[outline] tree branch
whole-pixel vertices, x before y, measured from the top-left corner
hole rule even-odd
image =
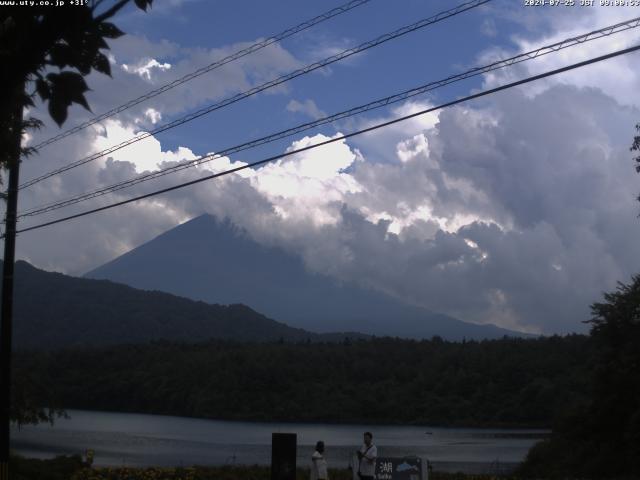
[[[92,6],[92,10],[95,12],[96,9],[102,4],[104,0],[94,0]]]
[[[106,11],[95,18],[94,21],[97,23],[101,22],[113,16],[127,4],[131,0],[119,0],[116,4]]]

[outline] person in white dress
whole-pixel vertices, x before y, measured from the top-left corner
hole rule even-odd
[[[312,456],[312,462],[310,480],[328,480],[328,467],[327,462],[324,456],[325,450],[325,446],[323,441],[318,441],[314,452]]]

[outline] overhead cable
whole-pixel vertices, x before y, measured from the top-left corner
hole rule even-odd
[[[328,140],[273,156],[234,168],[175,185],[132,198],[47,222],[17,230],[18,234],[65,222],[148,198],[235,173],[242,170],[254,167],[343,140],[389,126],[419,116],[485,96],[575,69],[640,50],[640,44],[632,47],[620,50],[536,75],[454,100],[446,103],[381,123],[347,134],[335,137]]]
[[[83,130],[88,127],[122,112],[154,97],[236,60],[274,44],[325,21],[342,14],[371,1],[372,0],[353,0],[343,5],[335,8],[266,39],[251,45],[186,75],[125,103],[57,135],[50,138],[34,146],[35,149],[39,149]]]
[[[316,127],[399,102],[456,82],[536,58],[553,52],[634,28],[640,27],[640,17],[625,21],[545,46],[482,66],[476,67],[464,72],[399,93],[291,128],[210,154],[204,155],[192,160],[151,172],[101,188],[42,206],[34,207],[19,214],[19,218],[39,215],[124,189],[157,178],[212,161],[216,159],[279,140],[308,130]]]
[[[244,99],[298,77],[309,73],[399,37],[449,18],[487,3],[492,0],[473,0],[396,30],[380,36],[373,40],[363,43],[356,47],[351,48],[317,62],[313,63],[255,87],[198,110],[166,124],[160,126],[148,132],[144,132],[121,143],[95,153],[21,184],[20,189],[26,188],[54,176],[90,162],[108,155],[128,146],[157,134],[179,126]]]

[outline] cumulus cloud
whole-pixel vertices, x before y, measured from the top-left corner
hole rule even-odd
[[[496,17],[506,17],[510,20],[525,24],[535,30],[534,34],[521,34],[513,36],[514,49],[492,49],[481,53],[478,64],[485,64],[488,60],[506,57],[587,33],[634,18],[630,8],[617,8],[596,6],[585,8],[562,8],[555,10],[553,15],[548,15],[545,9],[527,9],[524,13],[519,5],[517,9],[507,8],[500,12],[496,11]],[[640,86],[640,78],[635,67],[637,53],[632,53],[562,74],[522,88],[530,95],[534,95],[547,88],[558,83],[572,85],[598,88],[622,104],[639,106],[637,98],[628,92],[636,91]],[[517,69],[499,70],[485,76],[485,86],[494,86],[513,79],[558,68],[636,45],[640,39],[640,32],[638,28],[629,30],[540,57],[535,60],[521,64]]]
[[[353,164],[357,157],[345,142],[341,141],[315,149],[296,154],[260,168],[251,179],[252,185],[270,201],[279,216],[296,221],[311,221],[313,225],[332,224],[336,222],[340,210],[336,207],[346,194],[359,191],[360,187],[351,175],[344,173],[344,170]],[[323,142],[329,138],[323,135],[316,135],[293,142],[288,151],[296,150]]]
[[[174,151],[163,151],[160,143],[154,136],[149,136],[125,148],[118,150],[110,154],[108,158],[118,161],[131,163],[138,173],[157,170],[166,162],[178,162],[192,160],[198,157],[187,147],[179,147]],[[93,150],[98,151],[104,150],[115,144],[119,144],[135,137],[142,135],[146,132],[139,131],[131,125],[127,126],[116,120],[106,120],[103,124],[102,133],[97,135],[93,143]],[[104,156],[99,162],[105,164]],[[155,113],[151,113],[152,118]]]
[[[148,108],[144,113],[145,118],[153,124],[155,124],[161,121],[162,120],[162,116],[161,112],[158,111],[153,108]]]
[[[613,99],[591,89],[556,86],[534,98],[516,92],[504,94],[485,108],[455,108],[441,113],[437,124],[423,132],[424,137],[401,141],[404,136],[397,132],[399,163],[357,162],[349,174],[357,188],[346,190],[335,202],[333,221],[318,225],[312,236],[302,234],[283,218],[276,224],[279,237],[289,228],[299,234],[288,239],[314,269],[372,286],[410,302],[476,322],[494,322],[506,327],[545,332],[583,330],[589,304],[634,272],[640,249],[633,240],[637,232],[634,195],[637,184],[626,147],[637,111],[621,108]]]

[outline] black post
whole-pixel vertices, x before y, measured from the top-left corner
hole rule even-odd
[[[272,433],[272,448],[271,471],[271,480],[295,480],[296,476],[297,444],[297,435],[294,433]]]
[[[10,421],[11,403],[11,372],[13,295],[16,225],[19,178],[20,150],[22,131],[22,115],[21,92],[14,96],[15,106],[15,116],[12,133],[15,140],[14,151],[8,152],[7,165],[9,176],[5,221],[4,254],[2,280],[0,330],[0,480],[9,480]]]

